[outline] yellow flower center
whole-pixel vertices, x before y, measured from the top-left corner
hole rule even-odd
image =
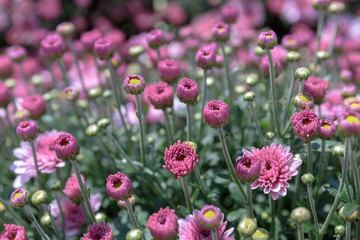
[[[224,31],[226,29],[222,27],[221,27],[219,28],[218,29],[218,30],[220,33]]]
[[[354,124],[358,124],[356,125],[360,124],[360,119],[357,117],[352,115],[348,115],[350,116],[345,117],[345,120],[349,123]]]
[[[130,79],[129,84],[134,85],[135,85],[140,83],[140,79],[134,78],[132,79]]]
[[[122,182],[120,181],[118,182],[113,185],[114,189],[118,190],[119,189],[121,188],[122,184]]]
[[[327,123],[324,123],[323,122],[322,127],[326,129],[330,129],[331,125]]]
[[[357,100],[355,97],[349,97],[351,98],[347,98],[345,101],[345,103],[349,103],[349,102]]]
[[[255,237],[262,238],[266,236],[263,231],[259,230],[257,230],[253,235],[253,239]]]
[[[72,93],[72,91],[67,91],[66,94],[68,96],[70,96]]]
[[[308,102],[312,100],[311,99],[310,96],[303,94],[302,93],[299,97],[300,101],[304,102]]]
[[[22,195],[22,194],[23,193],[19,192],[14,195],[14,199],[16,199]]]
[[[206,211],[205,210],[204,216],[206,219],[210,219],[214,218],[216,214],[214,210],[210,209]]]
[[[289,39],[288,42],[290,44],[294,44],[295,42],[295,40],[293,39]]]
[[[359,107],[360,105],[359,103],[353,102],[355,103],[351,103],[350,106],[353,107]]]

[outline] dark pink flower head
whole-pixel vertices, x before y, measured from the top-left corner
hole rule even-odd
[[[247,182],[251,182],[255,181],[258,177],[260,173],[261,167],[261,163],[260,159],[256,158],[253,154],[245,149],[243,149],[243,156],[237,158],[236,160],[236,164],[235,166],[237,175],[240,180],[240,181]]]
[[[209,69],[210,69],[215,65],[216,61],[216,55],[214,49],[209,47],[203,47],[198,50],[198,51],[195,58],[198,68],[199,67],[206,70]]]
[[[236,20],[239,14],[239,10],[238,10],[237,6],[231,4],[227,4],[222,6],[220,12],[221,12],[221,16],[224,21],[225,22],[229,24],[234,23]]]
[[[11,75],[13,71],[13,67],[11,59],[8,56],[4,55],[0,55],[0,77],[4,79],[5,79]]]
[[[66,87],[68,88],[64,89],[65,98],[66,100],[75,102],[78,99],[79,95],[79,91],[73,87]]]
[[[176,215],[174,210],[168,207],[164,208],[160,208],[158,212],[154,213],[149,217],[148,222],[149,223],[145,224],[146,228],[148,228],[151,234],[154,239],[161,240],[166,240],[171,239],[177,235],[178,231],[178,218]]]
[[[100,38],[102,37],[102,33],[98,30],[97,29],[93,29],[93,30],[82,33],[81,37],[80,39],[84,47],[88,52],[92,52],[94,47],[94,43]]]
[[[23,121],[19,123],[16,129],[17,135],[24,141],[31,141],[35,139],[37,137],[38,133],[38,127],[35,121],[29,120],[31,121]]]
[[[10,201],[13,207],[16,208],[21,208],[28,204],[30,199],[30,194],[26,189],[22,188],[18,188],[11,194]]]
[[[307,106],[306,110],[299,112],[295,113],[292,117],[291,120],[293,127],[294,132],[296,136],[300,138],[302,140],[310,140],[319,134],[320,126],[319,120],[316,114],[312,111],[311,112]]]
[[[188,78],[183,78],[179,83],[176,90],[176,93],[180,101],[187,104],[193,104],[197,102],[197,98],[199,94],[199,92],[198,83]]]
[[[145,83],[144,78],[138,75],[128,75],[126,79],[124,80],[123,87],[124,89],[128,94],[135,95],[141,94],[144,91],[145,87]]]
[[[21,46],[17,45],[18,46],[13,46],[9,47],[6,51],[8,56],[9,56],[12,61],[17,62],[21,62],[26,58],[27,54],[27,52],[25,48]]]
[[[288,50],[297,50],[300,46],[297,35],[289,34],[284,36],[281,41],[281,45]]]
[[[183,25],[186,21],[187,17],[187,11],[183,8],[179,2],[175,1],[170,1],[167,3],[167,7],[165,12],[166,16],[165,17],[167,21],[171,24],[175,26],[179,26]]]
[[[195,149],[191,147],[188,143],[182,143],[179,139],[178,142],[170,147],[165,149],[164,158],[165,164],[163,167],[172,173],[176,179],[189,175],[195,167],[198,161],[198,156],[196,153]]]
[[[32,118],[36,119],[40,117],[45,113],[46,109],[46,104],[45,100],[42,95],[36,94],[38,95],[28,96],[24,98],[22,103],[21,104],[23,108],[29,111]]]
[[[359,113],[351,112],[344,112],[338,119],[338,121],[339,131],[342,135],[347,136],[357,135],[360,134],[360,115]]]
[[[0,82],[0,108],[2,107],[6,107],[10,101],[11,100],[11,96],[9,88],[2,82]]]
[[[108,195],[112,198],[116,200],[123,200],[127,199],[131,196],[132,190],[132,183],[130,179],[124,174],[120,172],[117,172],[117,173],[113,175],[109,175],[107,179],[106,188]]]
[[[301,165],[302,162],[300,158],[294,158],[288,146],[284,148],[281,144],[277,146],[274,142],[270,146],[266,146],[261,149],[252,148],[252,152],[261,162],[261,169],[259,177],[251,186],[253,190],[259,187],[264,187],[264,193],[266,194],[270,193],[272,198],[275,200],[280,196],[285,196],[287,193],[287,189],[289,186],[288,180],[289,180],[294,176],[298,174],[297,168]]]
[[[65,50],[65,46],[63,41],[61,37],[59,35],[55,34],[51,34],[41,41],[41,49],[49,59],[56,59],[62,56]]]
[[[258,46],[259,46],[264,49],[273,49],[276,45],[277,47],[278,42],[276,33],[272,30],[264,32],[263,32],[259,35],[258,40]]]
[[[353,84],[349,84],[344,86],[343,86],[341,90],[341,96],[344,98],[355,96],[357,92],[356,86]]]
[[[60,159],[64,161],[74,160],[79,153],[80,149],[80,146],[76,139],[70,134],[68,133],[63,133],[58,136],[54,143],[53,147],[56,153],[56,156]]]
[[[0,239],[3,240],[28,240],[28,236],[27,238],[25,227],[12,224],[4,224],[4,230],[0,235]]]
[[[83,200],[82,193],[76,176],[73,172],[72,176],[67,179],[63,193],[74,203],[78,204],[82,202]],[[85,179],[83,175],[81,175],[81,178],[84,185],[86,184]]]
[[[148,33],[146,37],[147,42],[150,48],[157,49],[165,43],[165,37],[163,31],[158,29],[155,29]]]
[[[104,60],[109,59],[113,57],[115,52],[115,47],[113,43],[109,39],[105,38],[99,38],[94,44],[94,52],[99,59]]]
[[[161,79],[166,82],[169,83],[171,83],[177,80],[181,75],[181,71],[179,61],[170,59],[166,59],[158,63],[158,71]]]
[[[205,205],[201,210],[198,215],[198,220],[201,226],[207,229],[215,229],[220,226],[223,217],[219,208],[213,205]]]
[[[159,83],[155,83],[149,86],[148,89],[148,93],[147,95],[150,102],[155,108],[160,109],[162,109],[173,106],[173,96],[174,98],[173,88],[166,83],[165,82],[161,82]]]
[[[328,82],[327,80],[318,78],[314,76],[310,76],[304,83],[304,92],[310,93],[309,94],[314,98],[315,102],[317,102],[321,101],[324,97],[326,93],[328,86]]]
[[[127,209],[126,202],[123,200],[119,200],[118,199],[117,204],[120,208]],[[136,201],[135,197],[134,196],[133,194],[130,198],[128,198],[129,201],[132,206],[134,206]]]
[[[346,110],[350,112],[355,112],[360,113],[360,100],[355,100],[348,102],[346,105]]]
[[[203,113],[205,122],[213,128],[220,128],[225,126],[229,121],[229,106],[224,102],[220,100],[211,100],[205,107],[204,105]]]
[[[184,40],[192,36],[193,35],[193,31],[191,25],[184,25],[186,26],[181,26],[178,31],[178,35],[180,39]]]
[[[96,222],[89,226],[88,226],[87,230],[88,232],[84,234],[82,240],[114,240],[112,228],[105,222],[100,222],[98,223]]]
[[[342,69],[340,72],[340,79],[345,82],[350,82],[352,81],[354,76],[353,73],[350,69]]]
[[[121,49],[122,45],[125,41],[126,39],[126,35],[121,30],[117,29],[113,29],[105,33],[105,37],[111,41],[112,41],[116,49],[119,50]]]
[[[335,123],[331,120],[327,119],[320,119],[320,124],[319,137],[322,139],[327,140],[332,138],[336,132],[336,127]]]
[[[214,27],[212,29],[213,39],[217,42],[226,42],[229,40],[230,36],[230,29],[229,25],[225,24],[226,23],[218,22],[220,23],[216,23]]]

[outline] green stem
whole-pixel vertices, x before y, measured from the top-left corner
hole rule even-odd
[[[221,49],[223,54],[224,59],[224,63],[226,75],[227,85],[228,85],[229,97],[231,98],[232,83],[230,69],[229,65],[229,61],[228,56],[225,51],[225,47],[224,44],[220,44]]]
[[[135,228],[140,229],[139,225],[138,224],[133,211],[132,206],[129,200],[129,199],[126,198],[124,201],[125,201],[128,212],[129,215],[131,220],[134,227]]]
[[[190,141],[191,139],[191,106],[188,104],[186,104],[186,111],[187,109],[186,114],[187,130],[187,141]]]
[[[352,141],[351,137],[347,137],[346,139],[345,137],[345,145],[347,145],[350,153],[350,162],[353,174],[354,183],[355,187],[356,197],[357,203],[360,204],[360,186],[359,169],[357,163],[356,164],[355,154],[352,154],[352,145],[353,141]],[[346,146],[345,149],[346,151]]]
[[[2,203],[5,207],[15,220],[16,220],[23,226],[27,227],[28,225],[22,218],[22,217],[18,215],[18,213],[14,211],[12,207],[9,206],[5,200],[0,197],[0,203]]]
[[[264,144],[265,144],[265,140],[260,126],[257,118],[253,103],[254,102],[250,101],[248,103],[250,110],[251,113],[255,123],[257,131],[258,131],[261,143]]]
[[[314,200],[312,192],[312,189],[310,184],[307,184],[308,201],[309,201],[310,206],[314,222],[315,228],[315,233],[316,235],[319,230],[319,228],[318,219],[315,206]]]
[[[347,221],[346,222],[346,228],[345,239],[347,240],[351,240],[351,222]]]
[[[279,136],[281,132],[280,131],[280,125],[278,117],[277,100],[276,94],[275,79],[275,73],[274,68],[272,55],[270,50],[268,48],[266,51],[269,61],[269,68],[270,82],[271,100],[272,110],[275,121],[276,129],[277,136]]]
[[[30,141],[30,144],[31,146],[34,159],[35,168],[36,172],[36,179],[38,190],[42,189],[40,176],[40,172],[38,168],[38,164],[36,151],[35,148],[34,141]]]
[[[93,56],[95,64],[97,70],[97,74],[98,82],[99,86],[102,86],[100,72],[101,71],[99,65],[97,61],[97,58],[94,52],[93,51]],[[107,62],[109,61],[108,59]],[[111,71],[110,68],[109,70]]]
[[[192,203],[190,194],[187,181],[187,176],[185,176],[180,179],[184,194],[187,208],[189,212],[189,214],[192,214],[193,212],[193,205]]]
[[[167,135],[168,141],[168,145],[172,144],[173,142],[173,136],[171,130],[169,118],[168,113],[166,108],[164,109],[163,110],[165,118],[165,124]]]
[[[156,50],[157,56],[157,63],[161,62],[162,60],[160,49],[161,48],[157,48]]]
[[[65,81],[66,87],[70,86],[70,84],[68,76],[65,68],[64,63],[62,58],[58,58],[60,59],[57,59],[57,62],[60,68],[62,75],[64,83]]]
[[[314,174],[313,173],[313,166],[312,155],[311,140],[307,140],[309,141],[306,141],[307,151],[307,169],[308,173]]]
[[[276,236],[276,230],[275,213],[275,203],[273,199],[271,198],[271,194],[268,194],[269,200],[269,206],[271,210],[271,233],[272,239],[276,240],[277,239]]]
[[[80,205],[84,215],[86,219],[87,225],[91,225],[92,223],[92,222],[89,216],[89,211],[88,213],[86,206],[85,208],[84,202],[81,202]]]
[[[324,78],[326,74],[326,62],[327,61],[323,60],[321,62],[321,67],[319,76],[320,78]]]
[[[206,186],[202,180],[200,172],[198,166],[196,165],[194,169],[196,178],[198,182],[203,193],[206,195],[208,194],[208,190],[207,190]]]
[[[213,229],[212,232],[212,239],[214,240],[218,240],[217,231]]]
[[[64,240],[66,236],[65,235],[65,219],[64,212],[63,212],[61,204],[60,199],[57,192],[53,192],[55,200],[56,200],[59,210],[60,214],[61,223],[62,229],[62,234]]]
[[[139,122],[140,130],[140,150],[142,163],[146,166],[145,153],[145,147],[144,140],[145,142],[144,129],[142,115],[142,111],[140,99],[139,95],[135,95],[136,103],[136,109]]]
[[[251,183],[247,182],[246,183],[247,199],[248,205],[249,203],[248,213],[248,217],[253,218],[254,218],[254,214],[252,202],[252,194]]]
[[[301,80],[300,83],[299,89],[299,93],[302,93],[304,88],[304,84],[305,80]]]
[[[289,62],[289,66],[290,78],[290,87],[289,89],[287,101],[286,108],[288,108],[293,98],[292,99],[292,95],[294,91],[295,74],[294,73],[294,64],[293,62]]]
[[[317,28],[317,32],[316,37],[317,35],[317,41],[315,53],[314,58],[314,71],[316,70],[317,62],[316,52],[317,53],[319,51],[320,47],[322,32],[323,27],[325,18],[325,11],[321,9],[319,10],[318,21]]]
[[[57,227],[55,223],[55,220],[49,208],[50,207],[45,204],[41,204],[42,207],[45,213],[46,212],[48,214],[51,220],[51,224],[56,236],[57,236],[59,239],[61,235],[58,228]]]
[[[325,151],[326,145],[326,140],[324,139],[322,139],[321,150],[320,158],[319,177],[316,186],[315,199],[317,199],[321,185],[322,185],[322,181],[324,173],[324,171],[327,166],[324,162]]]
[[[335,44],[336,38],[338,34],[339,28],[338,14],[337,14],[333,17],[335,17],[335,27],[334,31],[328,51],[329,51],[330,56],[332,56]]]
[[[42,239],[43,240],[50,240],[50,238],[48,236],[43,230],[36,219],[32,211],[28,205],[24,205],[26,206],[24,207],[29,217],[31,222],[33,223],[35,228],[36,228],[37,231],[40,235]]]
[[[203,72],[203,94],[202,98],[201,113],[201,117],[199,133],[198,142],[200,142],[202,133],[202,131],[204,123],[203,109],[204,109],[206,98],[207,89],[206,84],[207,74],[207,70],[204,69]]]
[[[74,49],[73,44],[71,37],[67,37],[67,41],[75,63],[75,66],[77,70],[80,81],[82,88],[83,91],[86,95],[87,93],[87,89],[86,89],[82,73],[79,65],[79,61],[76,55],[76,53]],[[95,61],[96,63],[96,58]]]
[[[84,185],[82,181],[80,171],[77,163],[76,160],[70,160],[71,163],[74,169],[77,179],[78,182],[82,193],[83,199],[83,200],[85,203],[85,204],[90,216],[91,222],[92,223],[96,222],[95,219],[95,217],[91,207],[88,195],[87,190]]]
[[[298,239],[299,240],[304,240],[304,227],[302,223],[300,224],[299,225],[297,229]]]

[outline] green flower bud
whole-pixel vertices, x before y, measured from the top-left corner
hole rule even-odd
[[[304,67],[302,67],[298,68],[295,72],[295,76],[301,81],[306,80],[308,79],[310,75],[310,71],[309,69]]]
[[[143,47],[139,45],[135,45],[137,46],[133,46],[129,48],[129,54],[130,56],[135,58],[139,56],[144,53],[145,50],[144,47]]]
[[[51,178],[47,181],[46,186],[46,188],[50,191],[56,191],[60,190],[61,186],[61,182],[59,180],[52,178]]]
[[[6,211],[6,207],[1,201],[0,203],[0,213],[1,213]]]
[[[77,102],[79,106],[83,109],[86,109],[87,108],[89,104],[88,100],[84,99],[79,99]]]
[[[267,51],[258,46],[255,46],[254,49],[254,53],[258,56],[263,56],[266,52]]]
[[[240,235],[246,238],[246,237],[250,237],[256,230],[258,226],[257,224],[257,220],[255,218],[251,218],[245,217],[240,222],[237,227],[237,229]]]
[[[150,135],[147,139],[147,143],[150,145],[154,143],[155,141],[156,140],[152,137]]]
[[[101,96],[102,92],[102,88],[100,87],[94,87],[96,88],[92,88],[88,91],[88,95],[90,99],[95,99]]]
[[[342,236],[345,234],[345,227],[342,225],[337,225],[337,227],[336,225],[334,229],[335,233],[336,234]]]
[[[302,159],[302,158],[301,154],[297,153],[295,155],[294,153],[294,158],[298,158]]]
[[[328,12],[332,14],[337,14],[342,13],[345,9],[346,7],[344,3],[339,1],[334,1],[333,3],[332,1],[328,7]]]
[[[6,79],[4,83],[9,89],[11,89],[15,87],[16,85],[16,80],[11,78],[7,79]]]
[[[269,218],[269,214],[266,212],[262,212],[260,216],[262,218],[260,219],[267,220]]]
[[[195,142],[187,141],[185,142],[188,143],[196,152],[198,148],[198,146]]]
[[[338,212],[341,219],[345,221],[351,222],[355,222],[358,219],[359,215],[359,211],[358,209],[354,211],[351,215],[347,216],[346,216],[343,214],[344,206],[340,208],[339,212]]]
[[[247,75],[245,81],[246,84],[251,87],[255,86],[258,82],[258,75],[254,73],[251,73]]]
[[[99,125],[93,124],[89,126],[88,127],[86,130],[86,135],[92,137],[97,135],[100,130],[101,129],[97,126]]]
[[[131,141],[134,143],[138,143],[139,141],[139,140],[138,136],[133,135],[132,137],[131,135]]]
[[[209,87],[210,87],[214,86],[215,82],[215,79],[212,77],[207,77],[206,82],[206,86]]]
[[[289,52],[288,52],[286,56],[286,60],[289,62],[297,62],[299,61],[301,56],[299,52],[291,51]]]
[[[35,86],[39,86],[43,84],[44,80],[43,76],[39,74],[36,74],[31,77],[31,81]]]
[[[126,236],[126,240],[141,240],[143,237],[144,236],[142,231],[139,229],[133,229],[129,231]]]
[[[325,51],[318,51],[316,54],[316,56],[317,60],[322,61],[328,60],[330,56],[329,52]]]
[[[305,184],[311,184],[313,183],[315,179],[313,175],[311,173],[307,173],[303,175],[302,174],[301,181]]]
[[[245,94],[243,93],[247,92],[247,87],[244,85],[243,84],[235,86],[235,92],[239,94]]]
[[[106,89],[103,93],[103,98],[108,99],[110,99],[112,96],[112,91],[107,89],[107,91]]]
[[[296,223],[301,224],[305,223],[309,221],[311,217],[310,212],[304,207],[300,207],[293,209],[290,216],[292,220],[294,220]]]
[[[48,214],[44,214],[41,218],[40,221],[41,225],[48,227],[51,227],[51,218]]]
[[[269,140],[271,140],[275,137],[275,133],[270,131],[269,131],[265,133],[265,137]]]
[[[252,102],[255,98],[255,93],[253,91],[250,91],[246,92],[243,96],[243,100],[245,101]]]
[[[47,197],[47,193],[43,190],[39,190],[34,193],[33,194],[31,198],[31,202],[35,205],[38,206],[47,202],[48,198]]]
[[[106,215],[102,212],[98,212],[95,214],[95,218],[96,222],[101,222],[106,221]]]
[[[111,120],[107,118],[101,118],[97,123],[98,127],[105,129],[106,128],[111,124]]]
[[[345,146],[341,144],[339,144],[332,147],[332,153],[334,156],[343,157],[344,155],[345,150]]]
[[[252,236],[252,240],[267,240],[269,239],[269,235],[268,231],[262,228],[258,228]]]

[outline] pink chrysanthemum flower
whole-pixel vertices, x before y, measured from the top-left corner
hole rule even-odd
[[[31,141],[35,139],[38,134],[38,127],[35,121],[29,120],[31,121],[23,121],[19,123],[16,129],[17,135],[24,141]]]
[[[291,179],[294,176],[298,174],[297,168],[301,165],[302,161],[298,158],[293,158],[293,156],[290,152],[290,147],[283,148],[281,144],[277,146],[274,142],[269,146],[263,147],[262,149],[252,148],[252,152],[261,162],[261,169],[259,177],[251,186],[253,190],[259,187],[264,187],[264,193],[266,194],[270,193],[272,198],[275,200],[280,196],[285,196],[287,193],[287,187],[289,187],[289,183],[287,181]]]
[[[201,226],[198,220],[199,219],[198,214],[199,216],[200,211],[196,209],[193,211],[193,215],[189,215],[184,219],[182,219],[182,218],[178,220],[179,228],[179,240],[204,240],[208,239],[211,240],[212,238],[212,234],[211,230],[206,229]],[[224,215],[222,213],[222,219],[219,227],[216,228],[216,232],[219,240],[235,240],[234,238],[230,237],[234,229],[233,227],[225,232],[225,227],[226,229],[227,221],[223,222]]]
[[[63,192],[69,199],[75,203],[79,204],[83,200],[81,190],[75,174],[73,172],[72,176],[67,179]],[[81,178],[84,185],[86,185],[85,183],[85,179],[83,175],[81,175]]]
[[[169,207],[164,208],[166,209],[161,208],[158,212],[154,213],[149,217],[148,222],[145,226],[150,230],[151,234],[155,239],[160,240],[167,240],[172,238],[177,234],[178,230],[178,218],[176,215],[174,210],[169,208]]]
[[[237,158],[236,161],[236,167],[235,165],[237,175],[240,180],[241,181],[248,182],[252,182],[257,179],[260,173],[261,167],[261,163],[260,159],[259,159],[250,152],[245,149],[243,149],[243,156]]]
[[[148,89],[148,95],[147,95],[150,102],[155,108],[160,109],[171,107],[173,104],[173,99],[174,95],[173,88],[166,83],[165,82],[161,82],[159,83],[155,83],[149,86]]]
[[[56,139],[60,133],[56,130],[52,130],[52,131],[39,134],[35,141],[35,148],[38,162],[38,166],[41,173],[49,174],[55,172],[59,168],[65,166],[65,162],[57,158],[56,154],[53,148],[53,144]],[[20,187],[32,178],[36,176],[36,172],[34,162],[31,146],[29,142],[21,142],[19,148],[14,149],[13,154],[17,158],[10,167],[10,170],[14,171],[18,175],[15,180],[12,187],[16,188]]]
[[[45,113],[46,109],[46,103],[43,97],[42,96],[37,94],[38,95],[29,96],[24,98],[22,103],[21,104],[22,108],[23,108],[29,111],[32,118],[38,118],[42,116]]]
[[[105,222],[96,223],[96,222],[89,226],[88,226],[87,230],[88,232],[84,234],[82,240],[114,240],[112,228]]]
[[[320,119],[320,124],[319,137],[322,139],[327,139],[327,140],[332,138],[336,132],[336,126],[334,122],[328,119]]]
[[[58,158],[59,158],[65,161],[72,160],[74,160],[77,155],[79,154],[80,147],[78,142],[77,141],[71,134],[67,133],[63,133],[58,136],[54,143],[53,147]]]
[[[170,147],[165,149],[164,157],[165,165],[162,167],[168,170],[173,174],[176,179],[189,175],[195,167],[198,161],[198,156],[193,148],[187,143],[182,143],[179,139],[178,142]]]
[[[220,128],[225,126],[229,121],[229,105],[224,102],[220,100],[211,100],[205,107],[204,105],[203,113],[205,122],[211,126],[213,128]]]
[[[130,179],[124,174],[120,172],[117,173],[112,175],[109,175],[107,179],[106,188],[108,195],[112,198],[116,200],[122,200],[126,199],[130,197],[132,192],[132,183]]]
[[[319,120],[317,116],[314,112],[310,111],[308,107],[306,107],[306,110],[294,114],[291,120],[293,127],[294,132],[298,138],[299,137],[302,140],[310,140],[316,136],[319,132],[320,128],[320,125]]]
[[[328,86],[328,82],[327,80],[318,78],[314,76],[310,76],[304,83],[304,92],[310,93],[309,94],[314,98],[315,102],[317,102],[321,101],[324,97],[326,93]]]
[[[1,234],[0,236],[0,240],[28,240],[25,229],[23,226],[19,226],[12,224],[4,224],[5,229],[4,230]]]
[[[181,70],[179,61],[171,59],[166,59],[158,63],[158,71],[161,79],[166,82],[171,83],[177,80],[181,75]]]
[[[355,112],[345,112],[339,117],[338,122],[339,130],[342,135],[347,136],[356,135],[360,134],[360,114]]]
[[[198,95],[199,95],[199,90],[198,83],[188,78],[183,78],[179,83],[176,90],[176,93],[180,101],[187,104],[192,104],[196,103]]]

